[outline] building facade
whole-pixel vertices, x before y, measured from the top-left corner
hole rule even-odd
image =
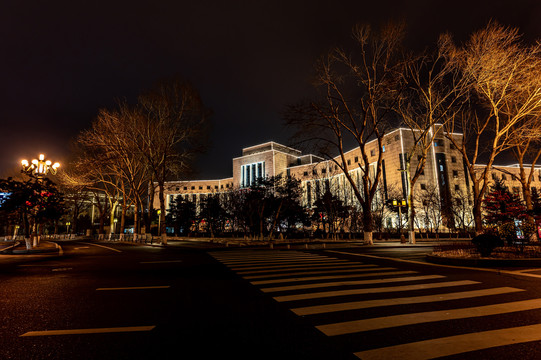
[[[327,189],[344,201],[346,205],[354,206],[358,204],[350,184],[343,172],[333,161],[310,154],[304,154],[299,150],[273,142],[269,142],[242,149],[242,155],[233,159],[233,173],[231,177],[215,180],[171,181],[166,183],[166,208],[169,208],[172,200],[179,196],[196,203],[197,207],[207,196],[252,185],[256,179],[280,175],[293,177],[300,180],[303,192],[303,207],[312,208],[316,200]],[[439,203],[450,207],[456,201],[466,209],[472,204],[471,186],[467,171],[460,153],[446,136],[440,133],[431,144],[423,172],[415,184],[414,193],[418,195],[414,198],[419,228],[426,228],[434,225],[429,223],[427,204],[429,196],[440,198]],[[387,133],[382,141],[382,174],[374,205],[383,204],[392,199],[405,200],[409,192],[407,177],[405,170],[405,160],[409,155],[411,169],[415,169],[421,158],[419,154],[411,154],[414,142],[414,138],[410,129],[398,128]],[[358,187],[362,186],[362,172],[360,168],[361,150],[357,147],[345,153],[345,160],[350,174]],[[373,140],[366,145],[371,177],[375,175],[379,149],[377,141]],[[520,184],[514,180],[510,173],[519,171],[517,166],[506,166],[507,175],[495,168],[491,176],[503,176],[505,180],[509,180],[509,188],[514,192],[520,191]],[[400,219],[395,213],[387,213],[385,221],[386,227],[397,227]],[[455,214],[461,217],[461,224],[472,223],[472,214]],[[541,168],[535,170],[539,187],[541,187]],[[460,140],[463,134],[451,134]],[[159,205],[156,198],[154,207]]]

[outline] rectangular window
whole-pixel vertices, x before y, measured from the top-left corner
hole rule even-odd
[[[506,180],[506,175],[504,174],[503,173],[501,179],[504,180]]]
[[[308,176],[308,172],[306,171],[304,171],[303,176]]]
[[[375,150],[371,150],[370,153],[371,156],[375,156]]]
[[[241,176],[240,183],[241,187],[248,187],[253,185],[257,180],[265,177],[265,161],[250,164],[242,165],[241,168]]]
[[[191,186],[191,190],[195,190],[195,186]]]
[[[347,163],[348,166],[351,165],[351,160],[349,159],[348,158]]]
[[[354,162],[357,163],[358,163],[358,157],[357,156],[354,158]]]
[[[311,207],[312,203],[311,184],[310,182],[307,182],[306,190],[307,192],[307,206],[310,207]]]
[[[456,163],[457,161],[456,157],[452,156],[451,159],[452,163]]]
[[[199,186],[199,190],[202,190],[204,188],[201,186]]]
[[[317,175],[317,169],[313,169],[312,172],[313,175]]]
[[[457,170],[453,170],[453,178],[458,178],[458,171]]]
[[[188,190],[188,188],[186,187],[182,188],[185,190]]]
[[[325,174],[326,173],[326,169],[324,167],[321,171],[322,174]]]
[[[455,191],[459,191],[460,189],[459,185],[457,184],[455,184]]]
[[[383,145],[382,147],[382,151],[384,154],[385,150],[385,145]]]
[[[399,135],[397,135],[399,134],[395,135],[394,139],[397,141],[399,140]]]
[[[426,190],[426,184],[422,183],[421,182],[420,187],[422,190]]]
[[[211,187],[209,186],[207,186],[207,190],[210,190]]]

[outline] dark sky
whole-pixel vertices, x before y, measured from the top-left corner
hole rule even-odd
[[[231,158],[239,156],[243,147],[271,140],[286,143],[291,135],[282,125],[280,114],[286,104],[301,100],[310,90],[310,79],[315,59],[333,46],[348,43],[352,26],[359,21],[376,25],[391,19],[407,21],[409,46],[419,48],[433,44],[440,32],[451,31],[459,41],[494,18],[504,25],[518,26],[529,40],[541,38],[541,1],[439,1],[431,0],[387,1],[383,0],[331,1],[204,1],[83,1],[44,1],[4,0],[0,5],[0,125],[0,176],[17,167],[21,159],[35,157],[41,151],[54,160],[62,160],[67,153],[69,141],[80,131],[88,126],[100,108],[112,108],[117,97],[133,101],[138,94],[161,78],[179,74],[191,81],[200,92],[205,103],[214,113],[210,150],[200,158],[199,178],[206,179],[231,176]]]

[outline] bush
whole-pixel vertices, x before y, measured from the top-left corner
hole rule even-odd
[[[472,241],[480,255],[484,257],[490,256],[494,249],[497,247],[503,246],[504,244],[500,237],[490,234],[482,234],[473,238]]]

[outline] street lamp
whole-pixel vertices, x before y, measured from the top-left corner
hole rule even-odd
[[[56,176],[57,170],[60,166],[60,163],[56,162],[53,164],[51,160],[46,160],[44,154],[40,154],[38,159],[33,159],[30,163],[25,159],[21,161],[22,168],[22,172],[32,175],[36,176],[38,179],[50,173]]]
[[[401,237],[401,242],[402,240],[402,215],[401,208],[407,206],[407,201],[404,199],[400,200],[394,199],[392,201],[392,205],[397,208],[398,208],[398,214],[399,226]]]
[[[53,164],[51,160],[45,159],[45,154],[39,154],[38,159],[34,159],[30,162],[25,159],[21,161],[22,169],[21,171],[35,178],[38,183],[41,183],[42,178],[50,173],[56,176],[57,170],[60,166],[60,163],[56,162]],[[39,245],[39,236],[34,236],[34,246]],[[33,233],[36,234],[38,229],[36,229],[36,225],[34,222],[33,227]],[[27,248],[31,249],[31,239],[27,241]]]

